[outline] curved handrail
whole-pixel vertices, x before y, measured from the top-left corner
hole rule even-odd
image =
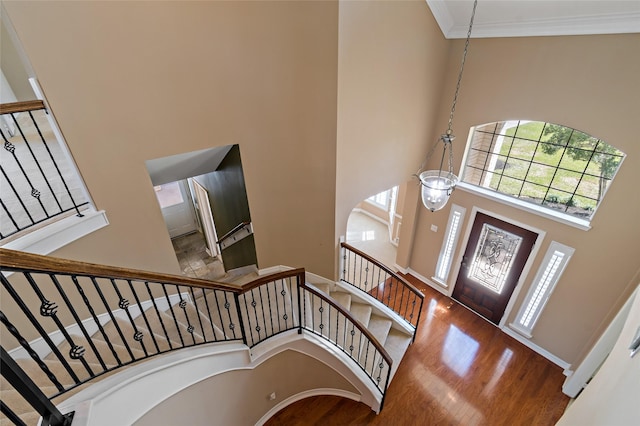
[[[327,302],[335,309],[350,320],[374,345],[386,362],[387,362],[390,368],[393,363],[393,360],[386,350],[373,334],[361,323],[353,317],[351,313],[344,308],[332,297],[304,283],[299,286]]]
[[[210,289],[228,291],[236,293],[242,291],[241,287],[218,282],[169,274],[159,273],[133,269],[116,267],[40,255],[7,249],[0,247],[0,265],[6,271],[20,271],[28,269],[33,272],[50,273],[61,273],[71,275],[75,274],[92,275],[96,277],[105,278],[140,280],[159,282],[177,285],[188,285]]]
[[[395,272],[369,255],[350,245],[342,241],[341,247],[346,248],[360,256],[366,259],[377,266],[381,269],[393,276],[405,286],[411,291],[416,294],[419,298],[424,299],[424,294],[414,286],[405,279],[400,276]]]
[[[343,261],[340,280],[360,290],[379,301],[399,315],[413,330],[417,330],[420,320],[422,308],[424,301],[424,294],[405,279],[377,260],[347,243],[341,242],[342,255]],[[349,253],[354,253],[353,261]],[[398,286],[401,289],[398,296]],[[384,272],[382,278],[380,271]],[[358,259],[361,260],[358,266]]]
[[[12,311],[2,313],[2,323],[57,387],[58,392],[48,398],[58,396],[94,378],[141,360],[177,349],[212,342],[243,340],[244,344],[257,323],[251,324],[253,312],[248,313],[246,305],[256,294],[265,331],[256,339],[251,335],[252,346],[284,331],[303,327],[301,294],[307,291],[326,302],[360,331],[363,343],[369,341],[375,350],[375,358],[380,364],[380,372],[368,371],[369,362],[352,357],[378,387],[384,397],[390,378],[392,358],[372,333],[331,297],[305,284],[305,268],[298,268],[261,277],[240,287],[193,278],[63,259],[0,248],[0,270],[22,273],[18,278],[26,283],[16,286],[5,276],[0,274],[2,285],[28,320],[18,326],[36,331],[46,343],[54,359],[58,359],[73,381],[71,385],[61,385],[27,340],[11,321]],[[61,342],[69,345],[68,353],[60,351],[40,323],[42,316],[50,318],[64,338]],[[282,282],[288,279],[291,290],[292,305],[285,309],[280,295]],[[118,334],[108,338],[99,315],[109,316]],[[283,328],[274,324],[280,319],[270,310],[274,307],[287,315]],[[21,291],[36,292],[37,300],[24,301],[21,297]],[[89,312],[95,331],[88,329],[81,312]],[[96,347],[93,342],[93,332],[110,347]],[[388,366],[384,383],[380,383],[382,368],[381,358]],[[204,322],[200,316],[199,309],[211,323]],[[120,308],[121,313],[114,317],[114,308]],[[65,331],[70,326],[77,328],[73,333]],[[336,340],[335,345],[348,353]],[[47,299],[57,291],[52,301]]]

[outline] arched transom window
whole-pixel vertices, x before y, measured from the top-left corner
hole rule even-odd
[[[547,209],[589,222],[604,196],[625,156],[623,152],[595,137],[571,128],[555,124],[532,121],[519,120],[491,123],[477,126],[472,129],[465,157],[462,181],[468,184],[493,191]]]

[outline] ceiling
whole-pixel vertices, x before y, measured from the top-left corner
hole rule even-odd
[[[640,0],[478,0],[471,38],[538,36],[600,34],[633,33],[640,33]],[[442,31],[446,38],[466,38],[474,0],[426,0]]]

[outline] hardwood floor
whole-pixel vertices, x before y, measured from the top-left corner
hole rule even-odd
[[[425,294],[420,327],[414,344],[409,348],[388,390],[383,410],[377,415],[363,404],[335,396],[321,396],[304,399],[284,408],[267,422],[266,426],[287,425],[499,425],[553,425],[560,418],[570,398],[560,392],[564,377],[560,368],[502,332],[492,324],[410,276],[404,276]]]

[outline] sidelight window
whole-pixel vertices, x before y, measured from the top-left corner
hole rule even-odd
[[[548,250],[538,271],[526,298],[521,307],[516,320],[511,326],[526,336],[531,337],[531,333],[542,311],[575,249],[553,241]]]

